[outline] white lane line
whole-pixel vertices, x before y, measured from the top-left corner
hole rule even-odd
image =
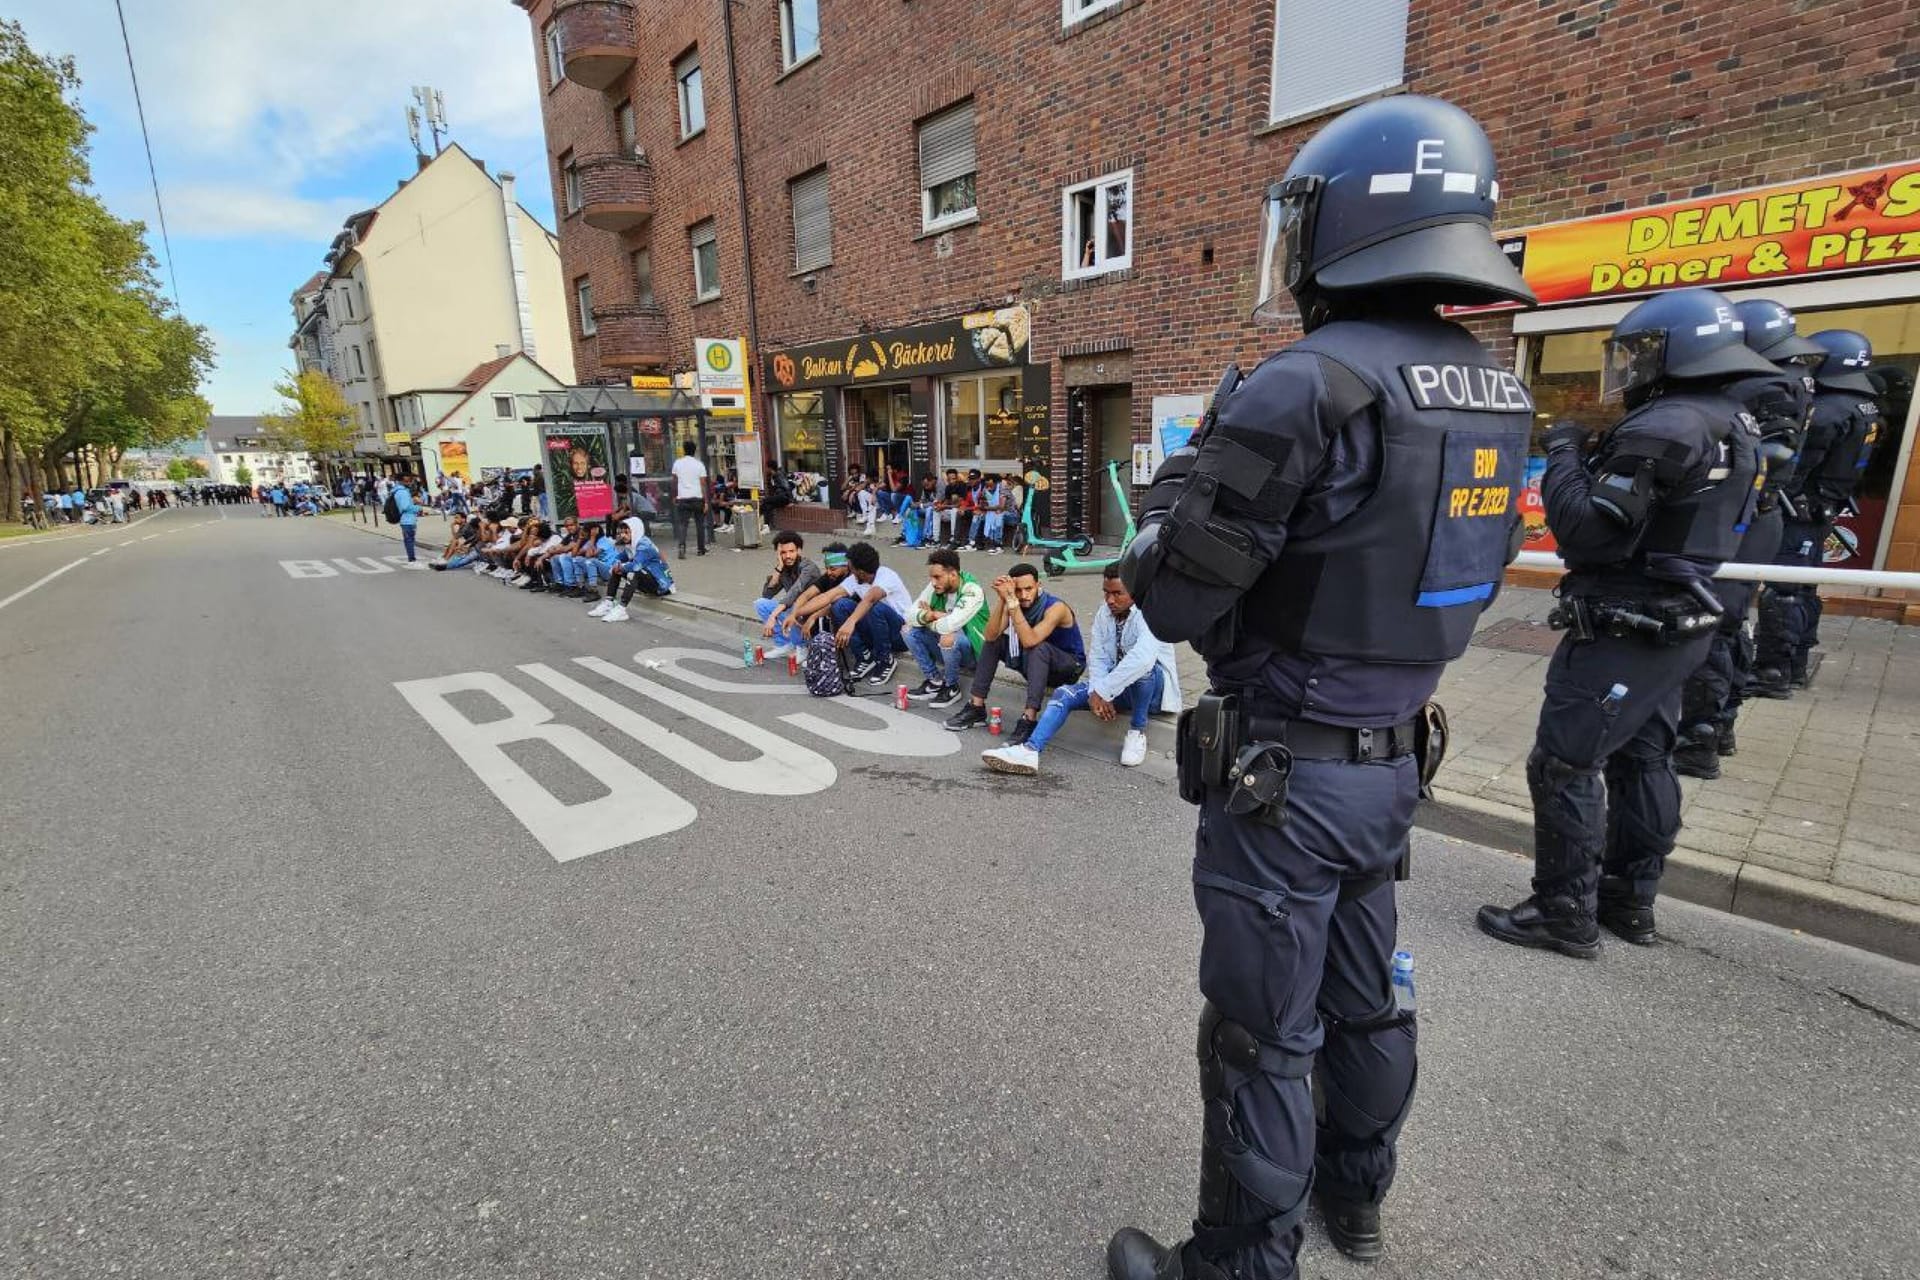
[[[104,548],[91,553],[89,558],[101,556],[109,553],[114,548]]]
[[[132,545],[138,539],[131,539],[115,545],[118,547],[124,547]]]
[[[52,572],[12,595],[0,601],[0,610],[4,610],[8,606],[56,578],[85,563],[85,557],[66,565]]]
[[[157,533],[143,536],[140,541],[151,540],[160,536],[161,535]]]

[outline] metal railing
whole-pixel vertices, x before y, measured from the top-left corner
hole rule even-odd
[[[1920,573],[1834,569],[1821,566],[1793,566],[1726,563],[1716,572],[1715,577],[1733,580],[1787,583],[1809,583],[1851,587],[1866,590],[1905,590],[1920,591]],[[1522,552],[1514,562],[1515,567],[1550,569],[1562,569],[1566,567],[1559,555],[1551,552]]]

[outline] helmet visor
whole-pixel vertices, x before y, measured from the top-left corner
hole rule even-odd
[[[1621,400],[1630,392],[1651,385],[1661,377],[1665,364],[1666,331],[1652,329],[1610,337],[1603,342],[1602,380],[1601,391],[1602,400],[1609,402]]]
[[[1263,203],[1262,227],[1256,266],[1258,287],[1253,317],[1256,321],[1277,321],[1288,317],[1294,308],[1280,296],[1296,287],[1303,275],[1307,249],[1302,239],[1312,185],[1296,181],[1270,185]]]

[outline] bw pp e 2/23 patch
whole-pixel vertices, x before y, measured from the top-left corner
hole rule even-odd
[[[1447,432],[1427,556],[1416,603],[1425,607],[1443,607],[1483,600],[1492,596],[1506,564],[1513,521],[1518,518],[1517,503],[1527,435],[1518,432]]]

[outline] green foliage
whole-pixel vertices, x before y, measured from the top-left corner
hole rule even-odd
[[[250,486],[253,480],[253,473],[244,463],[237,466],[234,473],[234,481],[241,486]]]
[[[292,453],[305,452],[318,459],[351,453],[355,432],[353,415],[340,387],[322,371],[311,370],[281,379],[275,389],[285,403],[283,410],[266,412],[262,418],[266,436],[275,452]]]
[[[192,479],[204,478],[209,474],[206,465],[197,458],[176,457],[169,462],[166,468],[166,477],[176,483],[182,483]]]

